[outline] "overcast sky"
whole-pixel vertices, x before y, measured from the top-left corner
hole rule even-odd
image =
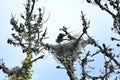
[[[49,19],[44,25],[44,27],[48,27],[48,37],[51,37],[47,40],[51,43],[55,43],[56,36],[57,36],[59,32],[59,28],[61,28],[65,25],[67,27],[69,27],[70,32],[74,34],[82,33],[81,32],[82,27],[81,24],[82,24],[80,16],[81,14],[81,10],[86,14],[86,18],[91,21],[91,25],[89,29],[88,28],[88,32],[92,37],[93,35],[95,39],[105,43],[106,42],[110,41],[110,36],[114,34],[111,33],[110,27],[112,27],[112,18],[109,14],[105,12],[100,10],[96,5],[87,4],[85,1],[86,0],[39,0],[38,4],[37,2],[36,5],[36,11],[38,7],[45,8],[45,15],[44,19],[48,19],[47,18],[50,12],[50,16]],[[16,19],[18,19],[19,21],[20,15],[22,12],[23,14],[25,10],[23,5],[25,2],[25,0],[11,0],[7,1],[5,0],[1,0],[0,11],[0,53],[0,58],[3,58],[6,66],[10,66],[8,67],[11,68],[17,65],[17,66],[21,66],[21,63],[24,58],[25,58],[25,54],[22,53],[20,48],[14,47],[11,45],[7,44],[7,40],[9,36],[10,38],[11,30],[12,26],[9,23],[11,16],[11,14],[16,15]],[[35,69],[33,77],[33,80],[67,80],[68,78],[65,70],[60,70],[55,68],[55,67],[60,64],[54,60],[54,57],[49,54],[44,60],[40,60],[37,62],[33,64],[35,64],[33,69]],[[5,79],[5,75],[0,70],[0,80],[1,80]]]

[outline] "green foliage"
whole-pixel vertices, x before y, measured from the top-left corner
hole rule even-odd
[[[23,65],[20,71],[18,71],[20,72],[9,76],[10,78],[10,80],[30,80],[32,77],[32,69],[31,71],[32,65],[31,63],[32,55],[30,54],[29,53],[23,62]]]

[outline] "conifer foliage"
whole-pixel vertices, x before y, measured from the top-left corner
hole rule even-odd
[[[3,72],[7,74],[10,79],[11,80],[28,80],[32,78],[32,68],[31,70],[33,62],[38,61],[36,60],[41,59],[45,56],[41,53],[40,55],[37,54],[40,53],[43,48],[41,45],[42,41],[45,37],[46,33],[46,29],[44,32],[43,28],[42,30],[43,24],[45,21],[43,21],[43,13],[41,8],[38,9],[39,14],[35,14],[33,13],[34,11],[35,3],[38,1],[32,0],[26,0],[25,9],[25,14],[21,14],[21,18],[25,21],[23,23],[19,22],[15,19],[17,17],[13,16],[10,20],[10,24],[12,25],[12,38],[9,38],[7,41],[8,44],[12,44],[14,46],[20,46],[22,48],[23,52],[24,53],[26,54],[26,58],[24,59],[22,63],[22,67],[19,67],[17,66],[10,70],[6,65],[5,67],[5,64],[2,60],[2,63],[0,65],[0,70],[1,68]],[[38,58],[34,59],[33,56],[34,55],[35,55],[39,56]]]

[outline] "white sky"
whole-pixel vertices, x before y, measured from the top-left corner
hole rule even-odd
[[[95,5],[91,5],[86,3],[85,0],[39,0],[39,2],[35,4],[37,5],[36,7],[40,6],[45,8],[45,20],[50,12],[50,17],[47,23],[45,23],[44,27],[48,27],[48,36],[51,37],[47,40],[51,43],[55,43],[56,36],[57,36],[59,32],[59,28],[60,28],[65,25],[66,27],[70,27],[70,31],[74,33],[81,33],[82,26],[80,25],[82,24],[80,16],[81,14],[81,9],[86,14],[86,18],[91,21],[91,25],[89,30],[88,31],[96,40],[100,40],[100,42],[106,42],[110,41],[110,36],[113,35],[110,31],[110,27],[112,27],[112,18],[106,12],[102,11]],[[24,8],[23,3],[24,5],[25,0],[13,0],[5,1],[7,0],[2,0],[0,3],[1,3],[0,8],[1,12],[0,13],[0,28],[1,26],[0,33],[0,58],[3,58],[6,65],[10,67],[11,68],[17,65],[19,66],[21,65],[21,61],[24,59],[25,55],[21,53],[21,49],[14,47],[11,45],[7,44],[7,40],[11,33],[11,26],[9,23],[11,17],[11,13],[14,15],[16,15],[16,19],[17,19],[21,18],[19,14],[24,12],[25,11]],[[57,79],[63,80],[67,80],[68,78],[66,73],[64,70],[60,70],[55,68],[58,64],[54,59],[52,55],[51,57],[50,54],[46,59],[42,60],[40,60],[36,63],[35,64],[34,69],[35,69],[33,77],[33,80],[59,80]],[[0,72],[0,80],[4,79],[5,78],[1,70]]]

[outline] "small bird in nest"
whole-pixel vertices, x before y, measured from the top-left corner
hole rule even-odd
[[[67,36],[65,34],[61,33],[60,33],[57,38],[56,41],[57,43],[61,43],[64,39],[63,40],[64,36]]]

